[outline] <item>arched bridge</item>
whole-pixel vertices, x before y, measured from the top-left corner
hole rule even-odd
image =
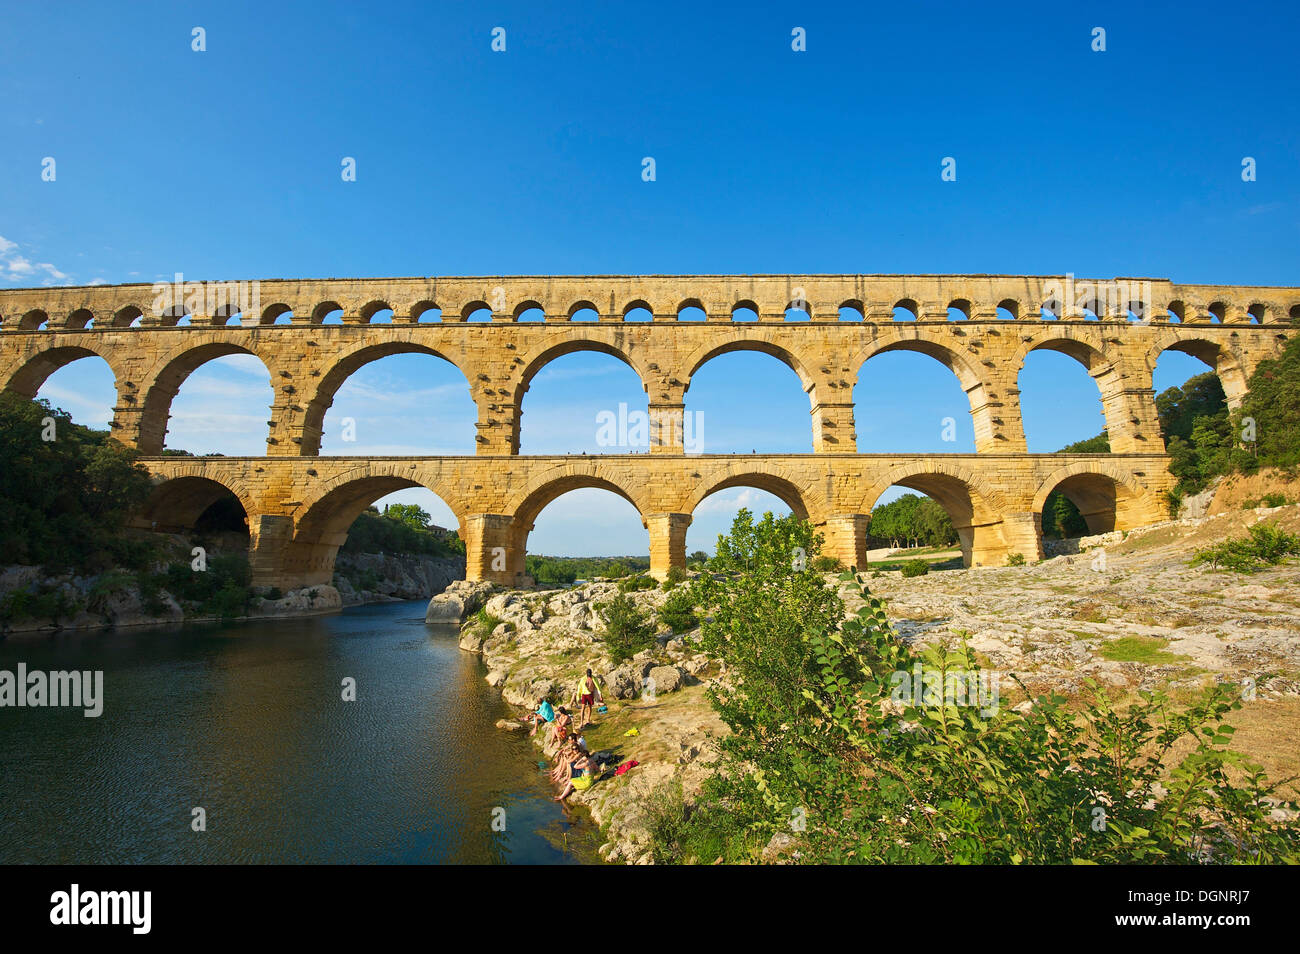
[[[635,276],[431,278],[107,286],[0,291],[0,384],[31,397],[53,371],[78,358],[100,355],[116,376],[113,435],[138,448],[160,484],[143,520],[160,528],[189,526],[221,493],[234,492],[248,513],[255,582],[284,587],[329,581],[337,548],[357,514],[376,499],[403,487],[426,486],[452,507],[467,545],[469,577],[512,581],[522,574],[528,533],[538,512],[558,494],[580,487],[603,487],[628,498],[646,523],[655,575],[684,562],[685,532],[695,505],[716,489],[745,485],[770,491],[823,528],[829,553],[861,566],[870,511],[883,489],[899,483],[933,496],[954,518],[968,563],[1003,563],[1008,553],[1041,556],[1040,513],[1047,494],[1056,488],[1074,500],[1095,531],[1160,520],[1171,479],[1155,409],[1152,373],[1160,354],[1173,349],[1196,356],[1219,374],[1231,406],[1239,403],[1258,361],[1275,356],[1300,317],[1300,288],[1179,285],[1159,279],[1078,280],[1064,276]],[[477,456],[432,458],[318,457],[323,418],[343,380],[369,361],[405,351],[438,355],[459,367],[477,407]],[[559,356],[585,349],[614,355],[637,372],[649,397],[651,454],[568,457],[518,456],[522,399],[537,371]],[[683,418],[691,379],[707,360],[740,349],[771,354],[795,370],[808,396],[814,453],[803,455],[685,454]],[[884,455],[855,453],[853,386],[869,357],[899,350],[926,353],[953,371],[969,398],[976,454]],[[264,458],[160,457],[172,400],[188,374],[213,357],[238,353],[257,355],[270,371],[274,391]],[[1108,455],[1027,454],[1017,379],[1028,353],[1042,348],[1078,359],[1098,385],[1112,450]]]

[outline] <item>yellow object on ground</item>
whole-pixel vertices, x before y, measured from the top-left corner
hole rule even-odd
[[[625,732],[624,736],[630,737],[639,735],[639,730],[635,728],[631,728]]]

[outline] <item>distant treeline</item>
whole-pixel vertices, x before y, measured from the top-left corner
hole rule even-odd
[[[579,579],[588,580],[596,577],[619,578],[649,570],[650,561],[648,556],[595,557],[578,557],[536,556],[528,555],[526,559],[526,572],[539,583],[556,584],[572,583]]]

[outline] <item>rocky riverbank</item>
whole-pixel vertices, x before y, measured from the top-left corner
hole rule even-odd
[[[333,585],[319,584],[282,592],[277,589],[255,591],[228,581],[229,590],[208,594],[205,599],[186,598],[184,587],[157,581],[156,573],[179,565],[189,574],[193,540],[179,535],[158,535],[151,541],[161,545],[164,560],[148,574],[117,569],[95,574],[52,574],[39,567],[16,565],[0,568],[0,636],[7,638],[36,638],[63,631],[175,625],[182,623],[320,615],[360,604],[429,598],[464,575],[464,557],[436,558],[421,555],[339,554]],[[221,559],[246,552],[247,539],[231,536],[205,539],[206,572],[222,574]],[[188,585],[188,580],[172,581]]]
[[[1027,705],[1011,676],[1023,679],[1032,692],[1081,693],[1089,679],[1120,693],[1149,689],[1192,690],[1211,681],[1251,684],[1257,700],[1232,721],[1240,727],[1235,740],[1276,778],[1300,772],[1300,568],[1295,561],[1248,576],[1187,565],[1193,552],[1266,520],[1300,532],[1300,505],[1224,512],[1064,543],[1062,554],[1029,566],[938,571],[913,579],[888,571],[866,577],[872,592],[886,599],[890,617],[902,637],[913,644],[966,639],[1000,678],[1003,705]],[[631,758],[641,763],[622,777],[607,771],[594,786],[570,799],[586,807],[604,832],[603,858],[645,864],[651,856],[646,819],[662,786],[680,784],[688,799],[697,794],[725,729],[704,696],[705,684],[720,673],[696,647],[698,628],[679,634],[660,624],[655,646],[620,666],[610,660],[597,607],[619,591],[616,582],[596,581],[577,588],[508,590],[482,583],[456,583],[430,602],[429,620],[461,622],[461,648],[482,655],[487,678],[523,716],[542,695],[567,705],[581,674],[589,667],[601,681],[609,710],[585,736],[607,770]],[[656,588],[627,595],[652,617],[670,594]],[[850,613],[858,604],[851,585],[841,589]],[[653,698],[645,692],[649,679],[656,685]]]
[[[434,557],[410,554],[355,554],[340,552],[336,559],[333,583],[339,594],[343,606],[429,598],[444,591],[451,582],[463,579],[465,574],[465,557]]]
[[[680,780],[686,793],[695,793],[709,773],[707,764],[716,753],[716,739],[727,731],[705,698],[703,682],[712,676],[709,658],[697,650],[698,627],[679,633],[659,623],[654,646],[621,663],[614,663],[604,642],[605,629],[597,608],[618,594],[617,583],[599,580],[571,589],[504,590],[491,584],[459,582],[431,601],[428,619],[440,622],[462,620],[460,648],[482,655],[487,681],[524,715],[543,695],[558,704],[569,704],[580,678],[588,667],[600,681],[608,712],[594,716],[598,724],[583,733],[604,770],[598,782],[584,792],[575,792],[569,800],[586,808],[605,836],[599,854],[608,860],[642,864],[651,860],[645,814],[659,786]],[[657,588],[627,594],[639,610],[653,620],[670,593]],[[613,769],[629,759],[640,763],[620,777]],[[522,724],[504,719],[501,728],[520,732]]]

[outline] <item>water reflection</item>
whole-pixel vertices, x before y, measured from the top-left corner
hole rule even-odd
[[[478,658],[459,650],[454,626],[435,630],[424,623],[422,602],[357,608],[335,617],[214,627],[61,636],[38,642],[0,643],[0,668],[13,671],[21,660],[32,670],[103,669],[104,715],[87,720],[79,709],[0,709],[0,862],[264,863],[269,862],[537,863],[574,861],[574,854],[557,847],[580,836],[553,802],[530,743],[493,727],[507,709],[483,679]],[[206,809],[206,832],[191,830],[194,807]],[[356,702],[343,701],[344,679],[356,682]],[[504,819],[505,831],[494,830],[493,818]]]

